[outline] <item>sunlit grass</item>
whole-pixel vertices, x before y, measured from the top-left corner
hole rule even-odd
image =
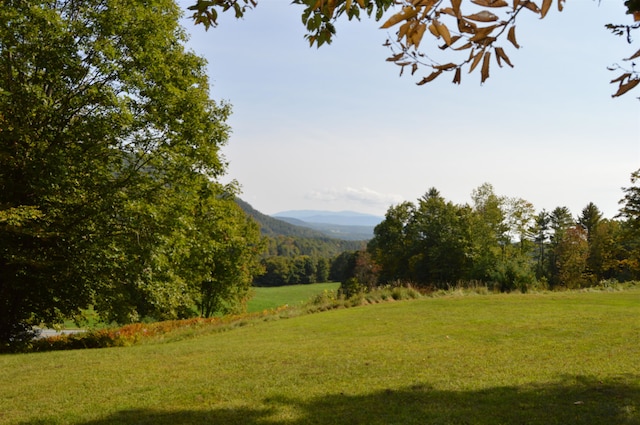
[[[69,424],[389,424],[461,423],[478,424],[640,424],[640,289],[619,292],[575,292],[517,295],[447,296],[358,307],[265,322],[256,322],[235,330],[173,342],[119,348],[0,356],[0,423]]]
[[[255,312],[269,309],[273,309],[285,305],[293,306],[302,304],[323,291],[337,291],[341,284],[333,282],[331,283],[321,283],[301,285],[292,285],[277,287],[256,287],[252,288],[253,296],[247,304],[247,312]]]

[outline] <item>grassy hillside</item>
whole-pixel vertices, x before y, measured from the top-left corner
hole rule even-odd
[[[0,356],[0,423],[5,424],[294,424],[586,424],[640,424],[640,289],[619,292],[575,292],[521,295],[451,296],[366,306],[261,323],[233,330],[170,343],[160,343],[122,348]]]

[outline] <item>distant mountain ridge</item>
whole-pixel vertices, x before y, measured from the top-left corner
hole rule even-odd
[[[334,212],[314,210],[300,210],[284,211],[271,216],[259,212],[246,202],[236,197],[237,204],[260,225],[262,234],[266,236],[282,236],[321,239],[331,239],[347,241],[365,241],[373,238],[373,228],[384,219],[373,215],[348,211]]]
[[[337,212],[317,210],[290,210],[276,213],[271,216],[281,219],[284,218],[290,218],[299,220],[306,223],[312,223],[331,224],[345,226],[361,226],[374,227],[385,219],[382,217],[368,214],[350,211],[341,211]]]

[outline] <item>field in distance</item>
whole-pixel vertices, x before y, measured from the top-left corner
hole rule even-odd
[[[253,295],[247,304],[247,312],[257,312],[269,309],[274,309],[278,307],[286,305],[293,306],[306,302],[317,295],[326,291],[332,291],[336,292],[340,287],[340,283],[331,282],[333,283],[321,283],[298,285],[291,285],[275,287],[256,287],[252,288]]]
[[[252,324],[223,333],[214,333],[175,342],[138,345],[132,347],[0,356],[0,424],[205,424],[406,424],[640,424],[640,288],[621,291],[447,296],[378,304]]]

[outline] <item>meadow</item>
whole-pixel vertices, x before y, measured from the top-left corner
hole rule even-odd
[[[116,348],[51,352],[0,356],[0,424],[75,424],[94,425],[125,424],[431,424],[640,424],[640,288],[621,291],[567,292],[528,294],[451,295],[364,306],[252,323],[224,332],[200,333],[197,337]]]
[[[336,291],[340,288],[340,283],[334,282],[328,283],[320,283],[300,285],[291,285],[276,287],[256,287],[252,288],[253,296],[247,303],[247,311],[251,313],[269,309],[274,309],[278,307],[286,305],[293,306],[300,305],[320,293],[327,291]]]

